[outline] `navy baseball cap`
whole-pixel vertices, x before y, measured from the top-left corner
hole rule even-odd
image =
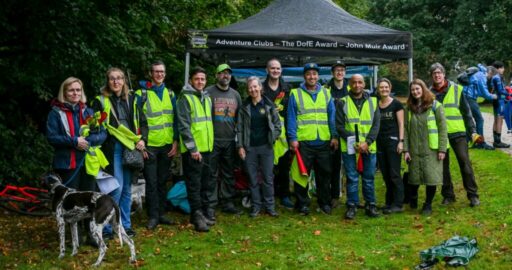
[[[315,63],[308,63],[304,66],[303,73],[305,73],[309,70],[317,70],[315,71],[319,72],[319,66]]]

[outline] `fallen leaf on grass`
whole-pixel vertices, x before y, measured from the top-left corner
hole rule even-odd
[[[132,263],[135,268],[142,267],[145,263],[144,259],[140,259],[136,260],[136,261]]]
[[[321,231],[319,230],[315,230],[314,233],[314,235],[319,236],[321,233]]]
[[[157,255],[159,255],[161,251],[160,252],[160,248],[157,247],[155,250],[154,254]]]
[[[394,256],[389,257],[390,262],[391,261],[394,261],[396,258],[396,256],[392,255]]]
[[[256,262],[256,266],[261,267],[262,265],[262,263],[260,262]]]
[[[325,256],[324,259],[324,261],[328,261],[332,260],[332,257],[330,256]]]

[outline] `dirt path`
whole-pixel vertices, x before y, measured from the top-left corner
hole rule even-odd
[[[490,144],[491,146],[493,142],[494,142],[492,129],[494,118],[494,116],[490,113],[482,113],[484,120],[484,135],[486,142]],[[501,137],[502,141],[508,144],[512,144],[512,134],[507,134],[507,128],[505,123],[503,123],[502,133]],[[510,155],[512,155],[512,147],[510,148],[500,148],[499,150],[503,151],[509,154]]]

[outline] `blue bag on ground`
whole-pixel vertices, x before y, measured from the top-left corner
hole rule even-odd
[[[178,208],[182,210],[184,212],[188,214],[190,214],[191,211],[189,203],[187,197],[187,192],[185,182],[184,180],[177,182],[169,191],[167,195],[167,200],[170,201],[173,206]]]
[[[420,258],[422,262],[431,262],[437,259],[446,261],[446,264],[450,266],[463,266],[468,264],[471,258],[473,258],[478,251],[477,243],[476,239],[470,239],[466,237],[455,236],[440,244],[440,245],[429,248],[420,252]]]

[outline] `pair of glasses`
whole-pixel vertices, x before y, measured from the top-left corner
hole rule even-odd
[[[124,79],[124,77],[111,77],[110,76],[109,81],[113,82],[118,81],[123,81]]]

